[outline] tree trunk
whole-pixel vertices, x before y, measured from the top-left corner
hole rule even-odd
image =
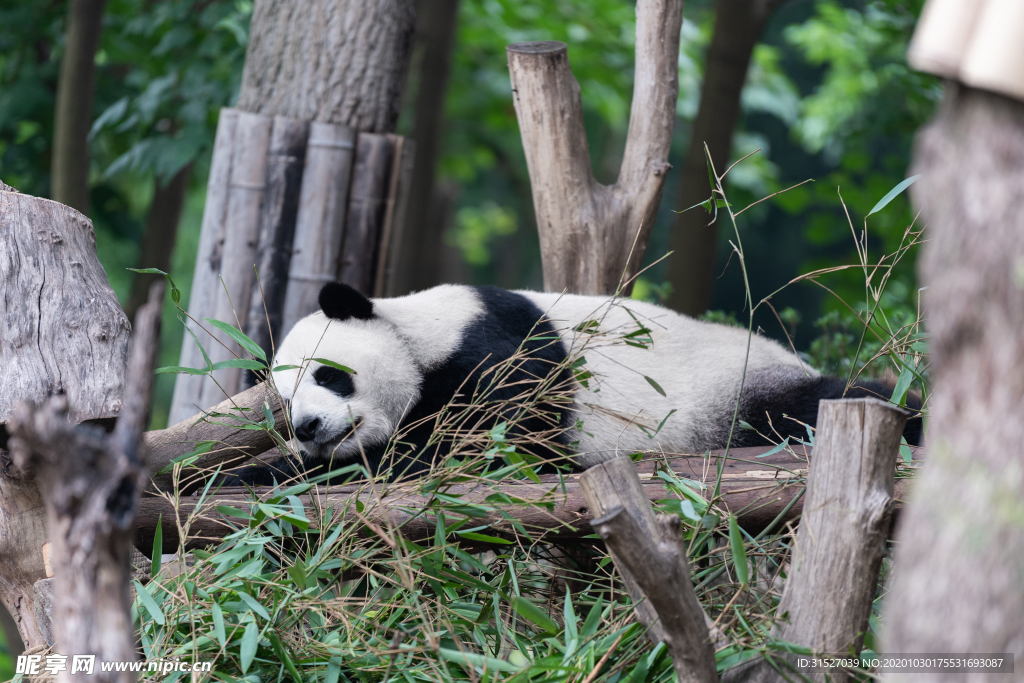
[[[625,294],[631,289],[629,281],[639,271],[663,190],[678,94],[678,53],[683,0],[641,0],[637,3],[635,84],[628,133],[619,178],[613,186],[603,186],[594,179],[584,127],[580,89],[570,70],[566,45],[558,42],[518,43],[507,47],[514,102],[530,176],[541,248],[546,291],[586,294],[613,294],[625,285]]]
[[[55,123],[51,164],[51,198],[86,214],[88,209],[89,175],[88,133],[91,129],[95,74],[95,55],[102,28],[103,12],[106,0],[70,0],[69,5],[65,48],[61,64],[56,102]]]
[[[417,66],[418,80],[412,136],[416,143],[416,153],[408,203],[416,209],[407,213],[398,254],[393,289],[386,294],[394,296],[428,288],[440,283],[444,222],[431,219],[436,214],[435,173],[441,150],[443,116],[457,21],[458,0],[422,0],[417,10],[416,38],[418,43],[413,61]]]
[[[64,395],[71,405],[74,421],[115,418],[122,410],[129,325],[97,259],[93,227],[83,215],[56,202],[15,193],[0,182],[0,290],[6,294],[0,303],[0,358],[0,423],[7,421],[16,403],[23,400],[41,401],[52,395]],[[46,643],[36,623],[34,583],[45,576],[41,545],[46,541],[46,512],[34,478],[14,468],[5,450],[0,450],[0,601],[15,620],[24,645],[29,649]],[[7,448],[6,438],[0,448]]]
[[[711,43],[708,49],[699,107],[693,125],[688,152],[683,164],[676,204],[680,212],[708,199],[711,195],[705,145],[719,174],[724,173],[730,158],[733,134],[740,115],[740,98],[754,48],[771,12],[785,0],[716,0],[716,21]],[[670,241],[671,255],[667,262],[667,278],[672,284],[669,306],[687,315],[696,316],[710,308],[717,260],[717,227],[708,213],[699,207],[676,215]]]
[[[179,223],[192,171],[192,164],[190,163],[177,172],[166,184],[161,184],[158,178],[154,180],[155,189],[148,216],[146,229],[140,249],[140,253],[136,262],[139,269],[154,268],[169,272]],[[130,295],[125,310],[128,319],[133,320],[137,311],[146,301],[150,287],[156,282],[162,280],[163,276],[152,274],[135,274]]]
[[[363,132],[388,133],[393,131],[399,114],[406,77],[414,20],[413,0],[380,0],[376,2],[360,2],[356,0],[315,0],[306,2],[271,0],[257,0],[254,9],[238,108],[250,112],[344,125]]]
[[[919,266],[931,335],[933,391],[930,412],[929,444],[935,456],[918,478],[906,514],[899,529],[896,562],[898,569],[886,601],[886,653],[929,652],[1015,653],[1018,665],[1024,655],[1024,585],[1020,577],[1024,552],[1024,319],[1024,161],[1024,102],[949,83],[944,101],[933,122],[918,135],[912,172],[922,174],[912,195],[930,229]],[[916,675],[915,680],[950,680],[949,674]],[[961,680],[983,680],[986,676],[957,674]]]
[[[39,593],[51,597],[53,634],[63,653],[95,656],[97,661],[89,679],[107,682],[130,683],[136,679],[132,671],[103,671],[102,663],[134,661],[136,657],[131,611],[129,552],[133,538],[138,494],[147,478],[140,438],[147,419],[159,333],[164,285],[157,282],[137,320],[124,407],[112,435],[95,426],[76,426],[68,420],[68,399],[58,395],[40,406],[21,402],[11,418],[11,452],[20,470],[34,473],[46,502],[48,537],[52,545],[53,591],[43,590]],[[78,680],[70,667],[59,674],[59,681]]]

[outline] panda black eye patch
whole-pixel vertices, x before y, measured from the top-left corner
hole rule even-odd
[[[313,372],[313,378],[317,385],[326,388],[342,397],[347,397],[352,395],[355,389],[353,381],[349,373],[327,366],[320,366]]]

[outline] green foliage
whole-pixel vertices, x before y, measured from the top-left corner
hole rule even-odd
[[[93,154],[101,160],[104,178],[128,172],[155,176],[164,183],[186,164],[210,155],[219,109],[234,100],[239,86],[252,4],[249,0],[233,2],[200,2],[196,0],[172,0],[155,4],[139,0],[114,0],[107,5],[102,47],[96,60],[107,68],[121,71],[119,79],[101,79],[104,108],[92,125]]]

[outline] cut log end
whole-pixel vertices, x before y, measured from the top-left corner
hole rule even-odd
[[[567,44],[560,41],[533,41],[529,42],[520,42],[507,45],[507,54],[532,55],[553,55],[561,53],[567,53]]]

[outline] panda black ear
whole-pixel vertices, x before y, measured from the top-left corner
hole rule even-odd
[[[368,319],[373,318],[373,305],[371,301],[349,285],[336,282],[325,284],[319,294],[319,304],[322,311],[328,318],[342,321],[349,318]]]

